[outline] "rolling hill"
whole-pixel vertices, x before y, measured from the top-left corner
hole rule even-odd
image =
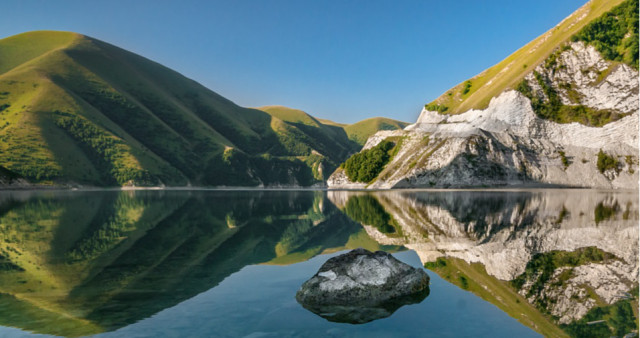
[[[324,124],[304,113],[286,114],[272,109],[260,110],[241,107],[197,83],[166,67],[140,56],[93,38],[70,32],[39,31],[25,33],[0,40],[0,165],[34,183],[45,184],[108,186],[182,186],[186,185],[231,186],[313,185],[321,182],[350,154],[359,150],[360,146],[349,139],[349,135],[343,128]],[[304,119],[290,118],[299,115]]]
[[[352,124],[343,124],[324,119],[317,119],[302,111],[281,106],[266,106],[258,108],[281,120],[298,125],[304,125],[309,126],[323,130],[327,135],[336,137],[342,142],[347,142],[342,138],[345,132],[347,138],[360,146],[364,145],[368,137],[382,130],[396,130],[403,129],[410,124],[404,122],[382,117],[369,118]]]

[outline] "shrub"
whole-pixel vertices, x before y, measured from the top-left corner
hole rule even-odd
[[[435,103],[433,103],[425,105],[425,109],[431,111],[435,111],[439,113],[443,113],[447,111],[448,109],[448,107],[444,105],[440,105]]]
[[[447,266],[446,259],[442,257],[438,257],[435,262],[428,262],[424,263],[424,267],[428,269],[433,269],[445,267]]]
[[[472,84],[470,80],[469,80],[465,82],[462,92],[463,95],[466,95],[470,90],[472,86]]]
[[[607,154],[600,149],[600,150],[597,155],[597,166],[598,170],[602,173],[610,169],[618,170],[618,167],[619,163],[616,158],[612,156]]]
[[[558,151],[558,153],[560,156],[560,158],[565,170],[567,169],[570,164],[570,163],[567,157],[566,158],[566,153],[563,151]]]
[[[594,210],[594,217],[596,224],[598,224],[603,221],[606,220],[613,218],[619,209],[619,207],[617,203],[612,206],[605,206],[602,202],[598,204]]]

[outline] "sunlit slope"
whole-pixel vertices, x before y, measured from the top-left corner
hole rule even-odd
[[[243,108],[178,73],[152,61],[99,40],[69,32],[29,32],[0,40],[0,144],[0,165],[36,183],[75,184],[106,186],[131,185],[280,185],[284,184],[310,185],[324,180],[323,172],[330,172],[351,153],[358,150],[341,128],[325,125],[303,112],[293,114],[304,119],[290,118],[289,114]]]
[[[473,109],[482,109],[487,107],[491,98],[496,96],[505,90],[515,88],[525,75],[546,59],[554,50],[594,19],[623,2],[623,0],[591,0],[556,26],[518,50],[499,63],[468,80],[450,89],[428,105],[427,110],[440,110],[449,114],[461,113]]]
[[[14,36],[2,40],[2,47],[0,50],[0,75],[22,64],[34,59],[42,56],[52,51],[66,47],[80,36],[73,33],[64,33],[52,31],[37,31]],[[28,39],[34,43],[29,44],[25,44],[24,39]]]
[[[382,117],[369,118],[352,124],[343,124],[324,119],[317,119],[303,111],[282,106],[265,106],[257,109],[264,111],[277,118],[299,127],[304,130],[308,130],[312,137],[315,135],[323,135],[320,137],[331,137],[335,143],[340,143],[342,148],[355,149],[359,150],[369,137],[379,131],[384,130],[391,130],[404,129],[408,123]]]
[[[408,123],[381,117],[375,117],[373,118],[366,119],[344,127],[345,132],[348,134],[349,138],[359,144],[363,145],[370,136],[381,130],[391,130],[404,129],[408,124]]]

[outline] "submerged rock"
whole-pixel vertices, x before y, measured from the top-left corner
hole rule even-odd
[[[401,306],[421,302],[429,293],[429,278],[423,269],[416,269],[398,260],[391,255],[381,251],[373,252],[360,248],[345,254],[332,258],[325,262],[314,276],[303,284],[296,295],[296,300],[307,309],[331,321],[354,323],[363,323],[389,316]]]

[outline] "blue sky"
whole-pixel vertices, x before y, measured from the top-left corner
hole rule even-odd
[[[152,0],[125,1],[3,0],[0,38],[32,30],[62,30],[82,33],[135,52],[180,72],[242,106],[283,105],[303,110],[315,116],[345,123],[352,123],[372,116],[384,116],[414,122],[422,106],[453,86],[495,64],[531,40],[554,26],[583,4],[587,0],[548,0],[526,1],[500,0],[417,1],[341,0],[276,0],[182,1]]]

